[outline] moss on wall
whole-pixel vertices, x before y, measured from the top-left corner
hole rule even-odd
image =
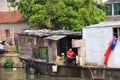
[[[18,57],[20,55],[18,54],[6,53],[4,54],[0,54],[0,66],[3,67],[5,62],[6,62],[7,59],[11,59],[14,63],[13,67],[23,67],[23,65],[20,61]]]

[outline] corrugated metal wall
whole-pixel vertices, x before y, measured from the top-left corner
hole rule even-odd
[[[94,28],[84,28],[83,31],[83,39],[87,40],[86,41],[86,55],[85,59],[86,57],[86,62],[95,63],[96,63],[101,66],[105,65],[104,64],[104,54],[107,49],[107,47],[108,47],[110,42],[112,38],[113,33],[112,32],[112,27],[97,27],[99,28],[96,27]]]

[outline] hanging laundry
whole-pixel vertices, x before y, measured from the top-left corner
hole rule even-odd
[[[113,51],[117,43],[118,39],[119,38],[115,38],[112,44],[112,49]]]
[[[115,37],[112,38],[114,39],[112,39],[108,48],[104,55],[105,57],[104,61],[104,65],[107,66],[110,53],[111,53],[113,41],[114,41]]]

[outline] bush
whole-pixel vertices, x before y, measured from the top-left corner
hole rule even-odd
[[[6,59],[5,64],[4,62],[4,67],[7,68],[12,68],[14,64],[13,60],[9,59]]]

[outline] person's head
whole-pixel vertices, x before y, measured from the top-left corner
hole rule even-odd
[[[63,55],[66,53],[61,53]]]
[[[72,48],[70,48],[69,51],[72,51]]]

